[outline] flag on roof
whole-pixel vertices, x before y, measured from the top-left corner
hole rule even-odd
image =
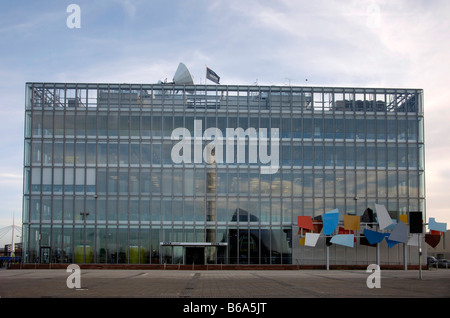
[[[207,67],[206,72],[206,78],[217,84],[219,84],[220,78],[214,71]]]

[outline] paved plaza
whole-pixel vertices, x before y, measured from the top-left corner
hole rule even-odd
[[[241,299],[260,298],[450,298],[450,270],[442,269],[422,270],[422,280],[418,270],[380,270],[379,275],[379,288],[369,288],[367,282],[375,282],[374,273],[361,270],[218,270],[201,271],[191,270],[107,270],[81,269],[78,278],[79,286],[68,287],[68,278],[73,273],[60,269],[39,270],[25,269],[1,269],[0,274],[0,298],[7,298],[205,298],[237,298]],[[71,276],[70,283],[75,283]]]

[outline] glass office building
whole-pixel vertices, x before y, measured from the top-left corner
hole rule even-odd
[[[422,211],[425,216],[423,90],[417,89],[204,85],[143,84],[26,83],[23,217],[24,262],[153,264],[324,264],[325,238],[320,238],[316,248],[308,248],[299,244],[297,216],[308,215],[318,219],[324,212],[338,208],[342,220],[343,214],[360,215],[376,203],[384,204],[394,219],[410,211]],[[332,245],[330,249],[331,264],[369,264],[374,262],[374,248],[357,242],[353,248]],[[402,263],[403,250],[400,244],[382,251],[382,263]]]

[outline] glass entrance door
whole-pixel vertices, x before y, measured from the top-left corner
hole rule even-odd
[[[41,263],[45,264],[49,264],[50,263],[51,255],[51,249],[49,246],[45,246],[40,248],[40,257]]]
[[[205,263],[205,248],[203,247],[185,247],[185,264],[189,265],[191,264],[200,265],[204,265]]]

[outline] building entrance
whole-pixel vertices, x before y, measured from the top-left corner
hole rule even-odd
[[[51,248],[48,246],[42,246],[40,249],[40,263],[47,264],[49,264],[51,259]]]
[[[160,242],[163,258],[160,262],[164,262],[165,259],[169,260],[168,263],[179,264],[180,263],[180,257],[182,257],[182,263],[186,265],[195,265],[214,264],[219,263],[218,258],[218,251],[221,250],[221,257],[220,262],[223,263],[223,259],[228,245],[226,242],[219,242],[215,243],[209,242]],[[180,247],[182,248],[181,253],[180,252]],[[179,257],[175,257],[176,254]]]
[[[203,247],[185,247],[185,264],[189,265],[190,264],[201,265],[205,264],[205,248]]]

